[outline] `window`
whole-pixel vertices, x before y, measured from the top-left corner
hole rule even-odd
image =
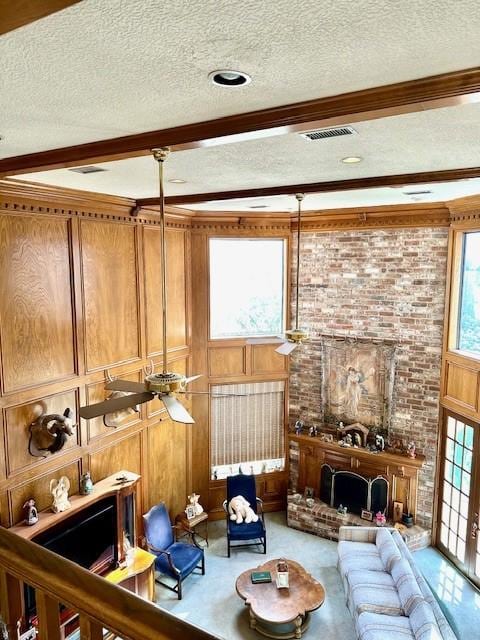
[[[281,381],[255,383],[218,385],[212,386],[211,407],[211,445],[212,479],[221,479],[241,472],[247,474],[259,474],[283,469],[285,464],[284,397],[285,382]],[[240,394],[236,395],[214,395],[216,394]]]
[[[281,239],[225,239],[215,238],[210,240],[209,250],[210,262],[210,338],[223,338],[276,335],[283,332],[285,275],[285,241]]]
[[[480,232],[470,232],[464,234],[463,255],[461,274],[460,308],[458,329],[457,348],[463,351],[468,351],[480,355]]]

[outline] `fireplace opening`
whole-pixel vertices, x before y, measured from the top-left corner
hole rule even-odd
[[[333,507],[337,507],[341,504],[346,507],[350,513],[354,513],[360,515],[362,510],[367,508],[369,484],[365,478],[353,473],[345,471],[338,471],[334,476]]]
[[[386,513],[388,502],[388,481],[381,476],[370,478],[348,471],[337,471],[325,463],[321,469],[320,489],[319,494],[321,500],[330,506],[336,508],[341,504],[351,513],[361,515],[362,510],[367,510],[375,513],[379,511]]]

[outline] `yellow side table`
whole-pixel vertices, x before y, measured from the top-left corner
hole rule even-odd
[[[133,548],[133,558],[128,565],[115,569],[104,576],[107,581],[130,590],[141,597],[152,602],[155,602],[155,583],[154,564],[156,557],[154,554],[137,547]]]

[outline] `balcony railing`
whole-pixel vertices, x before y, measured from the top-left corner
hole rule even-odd
[[[19,640],[23,628],[23,582],[35,588],[39,640],[62,640],[63,634],[59,612],[61,603],[79,615],[80,640],[102,640],[106,634],[126,640],[222,640],[218,636],[178,618],[130,592],[112,584],[74,563],[51,552],[0,527],[0,614],[7,628],[9,640]]]

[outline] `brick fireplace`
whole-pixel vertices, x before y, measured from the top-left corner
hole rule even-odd
[[[388,520],[392,523],[393,503],[398,502],[415,517],[417,512],[419,473],[426,460],[422,455],[412,458],[403,454],[383,452],[374,453],[363,448],[343,447],[335,442],[327,443],[319,438],[292,434],[290,438],[290,450],[299,454],[291,457],[291,476],[293,480],[293,490],[303,495],[307,487],[314,490],[314,506],[308,506],[303,498],[297,503],[293,496],[289,495],[287,513],[289,526],[311,532],[323,537],[337,540],[339,527],[345,524],[359,526],[372,526],[369,522],[360,517],[362,509],[375,512],[384,510]],[[430,532],[417,525],[404,532],[404,537],[411,548],[420,548],[430,543]],[[345,516],[338,515],[337,510],[340,502],[349,509]],[[340,491],[336,491],[336,479],[340,479]]]

